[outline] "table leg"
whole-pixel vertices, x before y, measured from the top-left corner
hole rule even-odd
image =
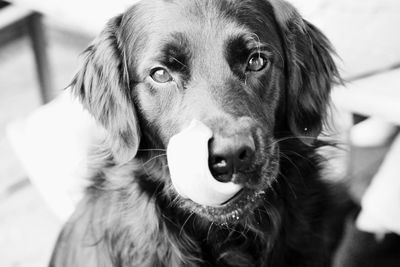
[[[42,22],[42,15],[38,13],[33,13],[27,21],[27,27],[31,42],[34,54],[37,71],[37,74],[40,87],[41,100],[43,104],[49,102],[51,98],[52,85],[50,69],[47,53],[47,46],[44,26]]]

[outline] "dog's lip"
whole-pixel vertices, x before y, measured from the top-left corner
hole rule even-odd
[[[260,204],[262,197],[265,193],[265,190],[261,190],[243,189],[240,193],[235,196],[232,200],[228,202],[224,205],[220,207],[214,208],[207,208],[213,217],[213,220],[221,223],[225,223],[235,221],[239,221],[242,216],[247,212],[251,212],[254,208]]]
[[[250,212],[260,204],[263,197],[265,193],[265,189],[255,190],[247,188],[244,188],[229,200],[222,205],[217,207],[201,205],[190,200],[187,200],[191,210],[213,222],[223,224],[231,222],[238,222],[243,216],[246,212]]]
[[[229,200],[224,203],[220,206],[216,207],[212,207],[213,209],[222,211],[233,206],[237,206],[235,205],[238,204],[245,207],[247,203],[255,202],[253,198],[266,192],[264,191],[266,190],[255,190],[247,188],[245,188],[241,190],[234,196]],[[242,205],[242,201],[246,201],[247,202]],[[240,209],[240,207],[237,208]]]
[[[236,193],[236,194],[226,201],[219,206],[220,207],[222,208],[223,207],[229,204],[229,202],[234,201],[235,201],[235,199],[239,198],[241,194],[242,194],[244,189],[243,188]]]

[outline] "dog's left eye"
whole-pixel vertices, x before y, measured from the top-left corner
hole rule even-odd
[[[172,81],[173,78],[172,77],[169,72],[165,69],[161,68],[156,68],[151,71],[150,76],[155,82],[160,83],[166,83]]]
[[[250,57],[247,64],[246,71],[252,71],[254,72],[262,70],[267,64],[268,62],[268,60],[258,54]]]

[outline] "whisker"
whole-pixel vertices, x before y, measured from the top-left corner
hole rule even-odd
[[[312,164],[315,163],[308,158],[304,156],[299,153],[292,150],[289,151],[281,151],[283,152],[290,153],[299,157],[302,159],[306,160],[307,162]],[[284,155],[288,156],[287,154]]]
[[[289,136],[281,138],[275,140],[275,141],[270,144],[271,145],[273,145],[277,143],[289,140],[299,139],[299,138],[315,140],[319,139],[315,137],[303,136]]]
[[[279,153],[280,155],[281,156],[287,160],[288,160],[288,162],[292,164],[294,168],[296,168],[297,171],[300,176],[301,176],[301,173],[299,169],[296,164],[292,161],[292,159],[285,154],[281,152]]]
[[[206,240],[209,241],[209,236],[211,231],[212,225],[213,227],[214,222],[211,222],[211,223],[208,229],[207,233]]]
[[[161,154],[156,156],[155,156],[151,158],[144,163],[142,164],[145,165],[154,160],[158,158],[166,156],[166,154]]]
[[[138,149],[138,151],[166,151],[166,149]]]
[[[294,197],[296,199],[298,198],[293,186],[289,181],[290,181],[286,175],[282,174],[283,173],[279,171],[279,174],[282,178],[285,183],[286,183]]]
[[[187,68],[189,67],[174,57],[172,56],[170,56],[171,59],[175,61],[181,65],[186,68]]]
[[[179,235],[180,237],[183,231],[184,227],[189,220],[194,214],[194,212],[190,212],[192,213],[190,214],[182,225],[179,233]]]

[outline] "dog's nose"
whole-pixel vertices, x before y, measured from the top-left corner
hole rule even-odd
[[[251,136],[241,135],[226,137],[216,135],[209,141],[209,168],[214,178],[222,182],[227,182],[231,181],[234,173],[240,172],[244,172],[249,169],[255,152],[254,140]]]

